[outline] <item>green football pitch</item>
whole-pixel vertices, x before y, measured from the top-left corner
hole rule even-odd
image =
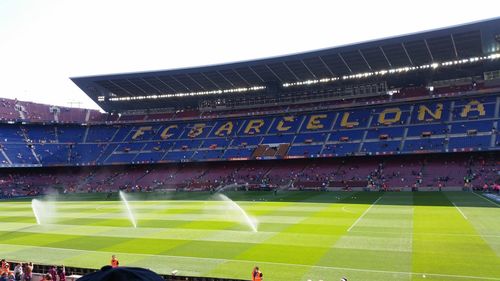
[[[52,210],[51,217],[44,217],[41,225],[37,225],[29,201],[0,201],[0,258],[39,263],[98,268],[108,263],[111,255],[116,254],[122,266],[137,266],[149,268],[159,273],[168,273],[177,269],[179,275],[223,277],[250,279],[250,273],[255,264],[260,267],[266,280],[339,280],[344,276],[352,280],[500,280],[500,205],[479,194],[467,192],[370,193],[366,192],[283,192],[275,195],[271,192],[229,192],[225,194],[234,200],[252,217],[258,222],[258,232],[252,232],[239,213],[229,208],[227,202],[215,200],[209,193],[171,193],[129,194],[130,205],[137,220],[137,228],[133,228],[116,194],[108,201],[105,194],[65,195],[46,205]]]

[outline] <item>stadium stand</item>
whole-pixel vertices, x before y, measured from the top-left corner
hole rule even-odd
[[[329,110],[291,114],[265,115],[267,117],[221,118],[193,121],[148,122],[129,124],[84,125],[78,124],[1,124],[0,138],[3,166],[26,166],[77,165],[211,161],[239,159],[270,159],[307,158],[358,155],[403,154],[430,152],[485,151],[498,149],[498,111],[500,96],[496,90],[490,94],[449,99],[435,99],[410,106],[403,103],[396,102],[383,105],[351,107],[347,110]]]
[[[460,190],[464,188],[482,188],[486,183],[492,190],[499,179],[497,172],[499,164],[495,153],[454,153],[435,155],[421,155],[333,158],[298,160],[247,161],[204,163],[129,165],[121,166],[39,168],[26,170],[12,169],[6,170],[0,182],[3,197],[34,195],[51,190],[58,190],[62,193],[75,192],[103,192],[126,190],[130,192],[170,190],[184,190],[188,191],[203,190],[215,190],[228,187],[245,190],[262,189],[315,190],[361,190],[365,189],[378,190],[383,189],[397,191],[417,189],[422,190]],[[471,186],[465,186],[466,178],[470,179]]]
[[[309,189],[350,188],[383,189],[422,189],[475,187],[498,183],[498,167],[500,100],[500,55],[486,47],[498,42],[490,35],[498,31],[499,19],[467,25],[288,56],[244,62],[186,69],[72,78],[75,84],[107,112],[2,99],[0,107],[0,166],[5,172],[1,184],[3,193],[10,197],[18,193],[30,194],[61,186],[68,192],[90,192],[124,189],[152,190],[157,189],[212,190],[229,186],[246,189],[263,188]],[[33,190],[34,185],[44,186],[44,190]]]
[[[58,106],[29,102],[2,98],[0,101],[0,121],[21,121],[33,123],[74,123],[99,122],[105,122],[108,115],[97,110]]]

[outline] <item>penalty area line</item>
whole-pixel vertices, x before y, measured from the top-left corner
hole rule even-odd
[[[463,213],[459,207],[453,202],[452,203],[454,206],[466,220],[468,220],[467,216]]]
[[[348,232],[352,231],[351,230],[368,212],[382,197],[382,196],[377,199],[377,200],[373,202],[369,208],[365,210],[361,216],[351,225],[347,231]]]

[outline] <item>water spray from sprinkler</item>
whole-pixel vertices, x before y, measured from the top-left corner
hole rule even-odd
[[[136,219],[129,204],[124,192],[123,191],[119,191],[119,195],[121,200],[123,204],[126,209],[127,215],[134,228],[138,228],[137,227]]]

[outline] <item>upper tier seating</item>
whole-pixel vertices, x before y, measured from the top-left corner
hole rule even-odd
[[[497,93],[475,97],[428,101],[411,104],[399,104],[381,105],[335,110],[270,115],[262,117],[253,117],[203,120],[90,125],[70,124],[0,124],[0,166],[33,165],[87,165],[203,161],[238,159],[312,158],[357,155],[378,155],[435,152],[485,151],[498,149],[499,97]]]

